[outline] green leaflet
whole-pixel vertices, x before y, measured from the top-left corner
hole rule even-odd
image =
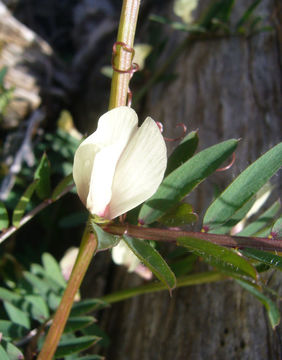
[[[193,209],[191,205],[186,203],[181,203],[175,208],[174,208],[169,212],[160,218],[159,221],[162,224],[169,227],[173,227],[182,226],[188,224],[194,223],[198,220],[198,216],[197,214],[193,212]]]
[[[204,217],[203,223],[211,230],[223,224],[233,216],[262,186],[275,174],[282,164],[282,143],[280,143],[263,155],[238,176],[229,186],[209,207]]]
[[[241,253],[247,257],[251,258],[265,264],[278,269],[282,272],[282,257],[271,253],[256,249],[246,248],[244,250],[240,250]]]
[[[99,226],[92,221],[91,220],[91,225],[93,228],[93,229],[97,236],[98,242],[98,246],[97,250],[105,250],[113,247],[117,245],[120,240],[120,237],[115,235],[110,234],[106,232]]]
[[[239,255],[233,250],[211,243],[211,242],[194,238],[180,237],[177,241],[178,245],[183,246],[188,248],[192,251],[199,256],[203,257],[207,262],[230,275],[235,277],[239,275],[242,276],[248,276],[254,279],[258,278],[257,277],[257,273],[255,269],[246,259]]]
[[[9,224],[9,219],[7,211],[5,206],[3,202],[1,200],[0,203],[0,231],[2,231],[4,229],[8,228]]]
[[[83,329],[83,328],[88,326],[95,322],[95,318],[92,316],[82,316],[78,317],[69,317],[64,330],[64,333],[72,333],[79,330]]]
[[[23,216],[27,206],[30,201],[31,197],[36,189],[38,180],[35,180],[34,182],[30,184],[21,197],[14,210],[12,220],[13,226],[18,227]]]
[[[176,286],[176,279],[174,274],[171,270],[166,262],[156,250],[150,245],[146,241],[133,238],[123,234],[123,239],[128,246],[133,252],[140,260],[146,266],[150,269],[157,278],[167,286],[170,291]]]
[[[192,157],[196,150],[198,145],[199,140],[198,133],[197,131],[192,131],[184,138],[174,150],[170,156],[168,160],[167,166],[165,174],[165,177]]]
[[[271,325],[273,329],[279,324],[280,320],[280,316],[279,311],[275,303],[263,294],[258,290],[251,284],[241,280],[236,280],[239,284],[253,295],[265,306]]]
[[[237,140],[232,139],[213,146],[200,152],[180,166],[165,178],[155,194],[143,205],[139,214],[140,221],[149,224],[157,220],[175,206],[178,202],[195,188],[201,182],[218,168],[235,150],[238,142]]]
[[[50,164],[46,154],[44,153],[36,170],[34,176],[34,180],[38,180],[37,184],[36,191],[37,194],[40,199],[46,199],[50,197],[51,192],[50,175],[51,173]]]
[[[242,236],[255,236],[260,230],[264,229],[267,225],[271,224],[275,220],[273,220],[280,209],[280,202],[276,201],[273,205],[262,214],[256,219],[248,225],[240,232],[235,235]]]
[[[100,338],[95,336],[82,336],[78,338],[65,339],[67,340],[62,339],[59,344],[57,350],[55,354],[55,359],[65,356],[79,352],[88,348],[96,343],[100,340]]]

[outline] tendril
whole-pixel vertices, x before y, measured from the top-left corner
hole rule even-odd
[[[167,141],[171,142],[174,141],[182,140],[184,137],[187,131],[187,128],[185,124],[184,123],[180,123],[175,125],[177,126],[175,127],[182,127],[183,131],[182,135],[176,138],[170,138],[164,137],[164,140]],[[163,124],[160,122],[156,122],[156,124],[157,124],[159,128],[161,133],[163,133]]]
[[[112,65],[113,70],[121,74],[129,74],[130,76],[129,81],[130,81],[134,73],[139,70],[139,66],[137,63],[133,63],[132,61],[135,53],[135,50],[131,47],[129,47],[126,43],[122,42],[115,42],[113,46],[112,59],[111,63]],[[122,69],[118,69],[115,65],[115,58],[117,55],[117,46],[121,46],[123,50],[129,52],[127,53],[131,53],[131,64],[129,68],[124,70]],[[131,107],[132,99],[132,92],[128,85],[128,90],[127,94],[128,94],[127,102],[127,106]]]
[[[226,166],[218,169],[215,171],[220,172],[225,171],[231,168],[233,165],[236,159],[236,156],[234,152],[232,155],[232,157],[231,162]]]

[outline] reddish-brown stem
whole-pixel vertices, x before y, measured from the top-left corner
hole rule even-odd
[[[187,237],[201,239],[223,246],[235,248],[253,248],[270,251],[275,251],[279,252],[282,251],[282,239],[277,239],[253,237],[232,236],[230,235],[213,234],[202,232],[194,232],[190,231],[155,228],[147,228],[139,226],[131,225],[108,224],[108,225],[104,227],[104,230],[110,233],[118,235],[122,235],[127,231],[127,235],[138,238],[163,242],[171,242],[176,243],[179,237]]]
[[[93,233],[89,235],[87,229],[82,240],[81,252],[78,256],[74,269],[70,278],[62,299],[58,309],[55,315],[50,329],[45,340],[43,347],[37,359],[38,360],[51,360],[53,357],[57,347],[59,341],[62,334],[67,320],[76,294],[84,277],[89,264],[97,247],[97,240]]]

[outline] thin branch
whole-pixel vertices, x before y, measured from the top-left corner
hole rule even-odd
[[[11,226],[4,231],[0,234],[0,244],[3,242],[28,222],[36,215],[45,208],[59,199],[71,190],[74,186],[74,184],[72,184],[67,187],[64,190],[55,200],[51,199],[47,199],[45,200],[29,212],[24,216],[22,218],[20,221],[19,225],[17,227],[13,226]]]
[[[126,232],[127,235],[138,238],[163,242],[169,242],[176,243],[179,237],[187,237],[205,240],[222,246],[234,248],[254,248],[264,250],[277,252],[282,251],[282,239],[280,238],[275,239],[271,238],[249,237],[215,234],[200,232],[155,228],[147,228],[128,224],[124,225],[110,224],[104,227],[104,230],[110,233],[118,235],[122,235]]]

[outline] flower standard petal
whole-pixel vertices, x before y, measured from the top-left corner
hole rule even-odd
[[[94,160],[97,153],[101,149],[95,144],[85,143],[88,139],[88,138],[83,142],[82,142],[76,151],[74,159],[73,168],[73,175],[74,181],[76,185],[78,195],[85,206],[86,202],[89,191],[89,187],[91,176]]]
[[[103,218],[107,218],[107,206],[111,200],[112,194],[112,184],[116,166],[121,154],[124,149],[126,144],[120,141],[106,147],[100,150],[96,155],[93,165],[89,189],[89,192],[87,198],[86,206],[90,213],[95,214]]]
[[[73,168],[73,173],[74,181],[76,185],[78,194],[82,202],[89,208],[94,200],[94,196],[92,194],[89,199],[90,202],[88,206],[87,205],[87,200],[89,196],[90,186],[90,181],[92,184],[99,183],[96,177],[103,177],[101,163],[101,159],[103,158],[103,154],[100,155],[100,159],[95,167],[95,176],[93,173],[94,164],[97,154],[105,148],[112,145],[118,141],[120,150],[119,156],[132,134],[137,131],[138,118],[134,110],[124,106],[112,110],[101,116],[98,122],[98,126],[96,131],[82,142],[75,153]],[[114,169],[115,166],[111,160],[109,166]],[[97,191],[102,191],[102,189],[97,189]],[[106,163],[102,166],[107,167]],[[98,175],[100,171],[102,175]],[[93,185],[91,190],[93,192]]]
[[[118,141],[123,141],[127,143],[128,140],[137,129],[138,122],[138,118],[136,112],[132,109],[126,106],[115,108],[102,115],[99,119],[98,123],[97,130],[84,141],[87,143],[92,143],[99,144],[100,148],[110,145]]]
[[[108,214],[109,218],[113,218],[122,214],[143,202],[153,195],[162,181],[167,162],[167,156],[166,145],[157,125],[152,119],[148,117],[137,131],[130,139],[126,147],[121,155],[116,167],[112,187],[112,197],[109,205]]]

